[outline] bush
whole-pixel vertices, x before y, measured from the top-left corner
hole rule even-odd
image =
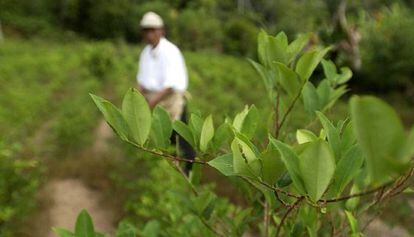
[[[222,41],[223,37],[222,24],[218,19],[204,11],[200,10],[187,9],[179,14],[176,24],[177,30],[176,36],[178,41],[179,46],[190,50],[210,48],[211,49],[222,50]]]
[[[20,149],[21,148],[17,145],[8,146],[1,141],[0,142],[0,236],[5,237],[13,236],[13,233],[17,232],[22,220],[35,207],[35,194],[39,186],[40,179],[39,170],[36,161],[17,158],[17,154]]]
[[[256,45],[256,41],[258,29],[252,22],[245,18],[235,16],[237,17],[230,17],[229,21],[226,22],[225,27],[225,37],[223,41],[224,47],[224,51],[231,54],[244,56],[255,57],[255,49],[254,45]]]
[[[412,87],[414,80],[414,12],[399,5],[394,5],[390,8],[385,8],[371,16],[362,26],[362,40],[361,45],[362,67],[362,76],[355,82],[368,89],[388,91],[400,88]]]
[[[107,80],[111,75],[115,67],[115,52],[114,48],[111,44],[107,43],[96,43],[96,44],[85,47],[83,54],[83,63],[92,75],[98,79],[98,80],[103,81]]]

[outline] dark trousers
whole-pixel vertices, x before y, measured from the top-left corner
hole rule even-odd
[[[188,142],[175,131],[173,131],[173,132],[170,139],[171,139],[171,143],[175,145],[177,140],[178,140],[178,144],[181,154],[176,154],[180,155],[184,158],[190,160],[194,160],[196,155],[196,154],[194,150]],[[188,106],[184,105],[183,112],[180,119],[183,122],[187,124],[188,120],[187,111],[187,107]],[[188,175],[192,168],[193,163],[191,162],[186,162],[186,163],[183,170],[186,175]]]

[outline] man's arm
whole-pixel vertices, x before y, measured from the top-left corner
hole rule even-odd
[[[157,93],[148,103],[151,109],[152,108],[153,108],[160,102],[168,96],[173,93],[173,88],[169,87],[171,88],[167,88]]]

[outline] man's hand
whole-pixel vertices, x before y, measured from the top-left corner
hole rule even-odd
[[[157,93],[152,99],[148,101],[149,107],[152,109],[160,102],[173,92],[173,89],[171,88],[167,88]]]
[[[160,102],[157,102],[157,101],[153,99],[154,100],[148,100],[148,104],[150,108],[151,109],[152,109]]]

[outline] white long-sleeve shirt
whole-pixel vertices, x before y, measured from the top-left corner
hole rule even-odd
[[[186,91],[188,86],[188,75],[184,59],[179,49],[172,43],[165,38],[161,38],[157,46],[153,49],[151,45],[146,46],[141,53],[139,63],[139,70],[137,76],[138,83],[144,88],[151,91],[160,91],[170,87],[175,91],[182,92]]]

